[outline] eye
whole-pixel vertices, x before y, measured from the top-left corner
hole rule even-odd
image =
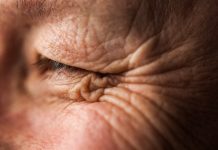
[[[63,70],[72,71],[81,70],[78,68],[72,67],[56,61],[49,59],[45,57],[39,57],[36,63],[34,63],[34,66],[36,66],[40,72],[40,73],[44,74],[43,73],[50,71],[54,71]]]
[[[35,65],[38,70],[39,70],[40,74],[43,74],[47,72],[65,71],[67,71],[69,73],[78,73],[82,74],[81,73],[85,74],[89,73],[93,73],[100,77],[104,77],[109,75],[107,74],[105,74],[97,72],[90,71],[86,70],[71,66],[55,61],[50,59],[43,56],[38,56],[40,57],[36,60],[38,61],[34,63],[34,67]]]

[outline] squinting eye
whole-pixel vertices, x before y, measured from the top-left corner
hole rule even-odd
[[[99,76],[100,77],[108,76],[110,74],[107,74],[96,72],[91,71],[82,69],[75,67],[67,65],[64,64],[50,59],[45,57],[40,56],[38,59],[38,60],[35,64],[34,62],[34,66],[36,66],[40,73],[43,74],[50,71],[50,72],[61,71],[66,71],[70,73],[81,73],[79,74],[83,73],[87,74],[88,73],[93,73]]]
[[[65,70],[74,71],[79,69],[77,68],[76,68],[60,63],[56,61],[54,61],[50,59],[43,57],[41,58],[39,58],[37,62],[34,65],[39,69],[40,73],[44,73],[48,71],[54,71],[62,69],[67,69]]]

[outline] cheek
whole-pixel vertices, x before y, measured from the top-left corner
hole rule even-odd
[[[31,110],[26,111],[25,119],[28,125],[24,127],[26,128],[21,133],[23,141],[22,146],[25,149],[29,149],[30,146],[32,150],[42,148],[48,150],[52,149],[69,150],[73,149],[77,150],[86,149],[117,149],[117,143],[114,142],[114,136],[119,137],[110,125],[107,120],[105,120],[103,116],[94,110],[96,106],[89,106],[89,104],[72,104],[71,106],[67,104],[60,106],[52,106],[51,108],[47,107],[42,109],[32,107]]]

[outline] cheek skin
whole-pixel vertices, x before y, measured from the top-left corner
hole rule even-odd
[[[109,149],[113,149],[115,145],[109,143],[113,143],[110,134],[110,128],[99,116],[95,114],[96,113],[91,111],[75,110],[77,109],[71,110],[66,109],[61,112],[43,112],[40,116],[40,113],[36,111],[31,112],[30,116],[31,120],[31,124],[30,131],[34,138],[33,140],[39,141],[39,145],[42,145],[46,149],[55,149],[53,148],[60,149],[88,149],[86,148],[95,149],[102,149],[105,147]],[[97,122],[97,124],[93,124],[92,122]],[[102,142],[98,144],[99,139]],[[101,134],[98,133],[101,132]]]
[[[31,109],[21,113],[23,115],[18,118],[23,118],[22,121],[16,120],[16,116],[9,119],[13,122],[25,122],[25,128],[23,125],[23,130],[17,129],[16,133],[18,133],[17,135],[13,135],[16,140],[15,142],[18,147],[22,146],[22,149],[26,149],[31,148],[32,150],[43,149],[49,150],[58,149],[70,150],[71,149],[79,150],[84,149],[89,149],[93,150],[98,149],[133,149],[133,147],[126,138],[114,128],[114,124],[109,122],[112,120],[116,120],[114,115],[112,118],[113,110],[117,111],[111,106],[105,103],[99,104],[91,104],[84,103],[80,104],[71,104],[73,105],[65,104],[61,105],[59,104],[55,106],[43,108],[31,107]],[[130,123],[130,119],[126,120],[121,119],[126,116],[121,116],[116,123],[122,124],[125,129],[124,123]],[[21,145],[20,141],[24,141]]]

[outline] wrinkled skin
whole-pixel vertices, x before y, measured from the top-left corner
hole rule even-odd
[[[149,0],[49,0],[45,1],[35,0],[0,0],[0,149],[9,150],[113,150],[160,150],[164,149],[187,150],[204,150],[217,149],[218,129],[218,29],[218,0],[212,0],[172,0],[167,1]],[[69,66],[41,72],[39,67],[33,66],[42,56]]]

